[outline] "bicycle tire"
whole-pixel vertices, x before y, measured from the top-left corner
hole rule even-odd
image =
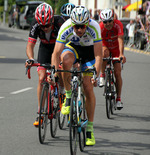
[[[77,98],[73,92],[72,95],[71,100],[70,113],[70,117],[69,130],[70,146],[70,153],[71,155],[75,155],[77,150],[77,145],[78,137],[77,139],[78,135],[77,137],[78,132],[77,121],[77,114],[76,110]]]
[[[60,101],[59,99],[60,103],[60,106],[61,104],[60,109],[58,120],[59,128],[62,130],[64,126],[65,120],[65,116],[67,116],[61,113],[61,108],[64,101],[64,97],[63,99],[61,95],[60,97]]]
[[[84,148],[86,144],[86,140],[85,129],[85,124],[82,128],[82,125],[79,129],[78,127],[79,137],[79,143],[80,151],[83,152],[84,150]],[[84,124],[87,120],[87,116],[85,106],[85,99],[83,93],[81,96],[81,101],[82,105],[81,103],[81,109],[79,109],[83,111],[80,112],[81,123],[83,126],[83,122]]]
[[[50,100],[50,111],[51,115],[50,122],[50,132],[52,137],[54,138],[56,135],[58,123],[58,114],[59,104],[59,100],[58,96],[55,95],[55,88],[51,91]],[[51,87],[53,87],[52,85]]]
[[[115,88],[115,84],[113,79],[112,78],[113,84],[111,82],[111,93],[112,91],[111,100],[111,113],[113,116],[115,109],[116,111],[116,106],[115,95],[116,93]]]
[[[44,84],[42,89],[41,98],[40,105],[39,120],[39,128],[38,126],[39,130],[39,140],[41,144],[43,144],[46,136],[47,127],[48,123],[48,112],[47,114],[48,108],[48,84]],[[44,102],[44,107],[43,105]]]
[[[110,95],[111,91],[110,93],[111,89],[111,84],[110,79],[107,73],[106,75],[105,88],[105,92],[106,90],[105,94],[106,106],[106,114],[108,119],[110,119],[111,109],[111,96]]]

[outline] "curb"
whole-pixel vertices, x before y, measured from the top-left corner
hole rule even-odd
[[[139,53],[143,54],[148,55],[150,56],[150,52],[148,52],[141,50],[131,48],[127,47],[124,47],[125,50],[132,52]]]

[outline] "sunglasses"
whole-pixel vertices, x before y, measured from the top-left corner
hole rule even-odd
[[[52,24],[51,22],[50,24],[44,25],[40,25],[40,27],[44,29],[45,28],[49,28]]]
[[[114,20],[106,20],[108,21],[103,21],[104,24],[107,24],[107,22],[110,23]]]
[[[86,25],[74,25],[74,28],[77,29],[81,28],[82,29],[86,28]]]

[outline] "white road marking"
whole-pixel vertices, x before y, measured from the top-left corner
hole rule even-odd
[[[0,56],[0,58],[7,58],[4,56]]]
[[[6,97],[0,97],[0,99],[4,98]]]
[[[17,94],[27,91],[31,89],[33,89],[33,87],[30,87],[16,91],[9,93],[12,94]]]

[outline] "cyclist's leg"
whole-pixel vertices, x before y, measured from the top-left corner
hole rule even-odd
[[[101,87],[105,85],[105,80],[104,82],[105,74],[105,70],[107,63],[106,61],[103,61],[102,66],[100,77],[99,86]],[[109,57],[110,53],[109,49],[105,46],[103,46],[103,58]]]
[[[123,108],[123,105],[121,101],[121,95],[123,80],[122,82],[121,69],[121,64],[120,63],[116,61],[115,63],[114,61],[114,73],[116,81],[116,90],[117,96],[116,100],[117,104],[117,107]],[[112,57],[119,57],[120,54],[119,49],[120,48],[115,48],[115,49],[111,51],[112,55]]]
[[[41,68],[41,66],[39,70],[38,68],[38,74],[39,78],[38,83],[37,90],[38,104],[38,113],[39,111],[40,106],[40,102],[42,87],[42,83],[46,75],[46,69],[45,68]]]
[[[51,57],[53,49],[54,49],[54,45],[46,45],[41,42],[39,48],[37,61],[42,64],[49,63],[51,63]],[[37,90],[38,102],[38,108],[40,105],[40,98],[42,89],[42,85],[41,84],[43,81],[46,75],[46,69],[43,67],[38,67],[37,71],[38,73],[39,78]]]
[[[86,145],[95,145],[95,140],[93,130],[93,126],[94,116],[95,110],[96,100],[94,92],[92,83],[90,82],[91,78],[90,76],[85,76],[83,80],[83,83],[84,93],[86,97],[85,104],[86,102],[86,109],[88,118],[88,122],[86,130]]]
[[[54,44],[48,45],[46,45],[41,42],[39,48],[38,52],[38,56],[37,61],[42,64],[49,63],[51,63],[51,55],[54,48]],[[42,84],[44,77],[45,79],[46,73],[46,69],[42,67],[40,67],[37,69],[39,78],[38,83],[37,89],[38,103],[38,111],[39,113],[40,106],[40,102],[42,87],[41,82]],[[36,120],[34,123],[35,126],[35,123],[37,127],[39,121],[38,120],[38,116]]]
[[[95,110],[96,100],[93,88],[93,84],[91,82],[91,77],[94,76],[89,73],[84,73],[83,79],[83,83],[84,93],[86,98],[85,99],[86,108],[88,120],[88,123],[86,129],[86,145],[95,145],[95,139],[93,130],[93,126],[94,116]],[[91,67],[95,64],[95,60],[93,56],[94,55],[90,55],[89,60],[88,58],[89,62],[84,63],[83,65],[82,63],[82,69],[85,70],[89,68],[93,68]],[[84,58],[84,55],[82,59],[84,60],[85,56]],[[93,60],[90,59],[93,57]]]
[[[63,106],[61,110],[61,113],[65,115],[65,114],[69,114],[70,110],[71,93],[71,88],[69,80],[70,81],[71,79],[71,74],[69,73],[62,73],[62,77],[66,93],[66,99]],[[65,48],[67,49],[64,49],[61,55],[61,58],[63,70],[70,70],[72,66],[75,61],[75,56],[72,50]]]
[[[123,84],[121,74],[121,64],[119,63],[115,63],[114,66],[114,72],[116,80],[116,88],[117,98],[121,98],[122,82]]]

